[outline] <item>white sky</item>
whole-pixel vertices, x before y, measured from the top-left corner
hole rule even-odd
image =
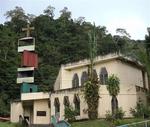
[[[150,0],[0,0],[0,23],[4,23],[4,21],[6,21],[5,17],[3,16],[6,11],[11,10],[15,8],[15,6],[21,6],[25,11],[27,13],[38,15],[42,13],[45,8],[49,5],[54,6],[55,8],[55,17],[59,17],[59,11],[63,9],[66,5],[71,12],[72,12],[72,16],[73,18],[77,18],[81,16],[85,17],[86,21],[95,22],[97,26],[98,25],[102,26],[106,26],[108,31],[113,34],[115,34],[116,27],[117,28],[124,28],[131,36],[131,38],[136,39],[144,39],[145,35],[146,33],[147,35],[147,27],[150,27]]]

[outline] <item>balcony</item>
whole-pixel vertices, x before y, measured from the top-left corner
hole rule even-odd
[[[23,68],[18,68],[18,72],[17,83],[25,83],[23,82],[28,83],[33,83],[34,81],[34,67],[27,67]]]
[[[38,92],[34,93],[22,93],[21,96],[21,100],[23,101],[36,100],[45,99],[49,99],[49,94],[47,91],[46,93],[42,92]]]
[[[35,49],[35,39],[32,37],[24,37],[26,38],[22,38],[18,40],[18,52],[23,52],[24,50],[29,51],[34,51]]]
[[[27,77],[25,78],[17,78],[17,82],[18,84],[21,83],[25,83],[23,82],[28,83],[33,83],[34,81],[34,77]]]

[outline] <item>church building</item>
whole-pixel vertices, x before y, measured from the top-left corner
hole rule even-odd
[[[13,102],[11,105],[11,122],[19,122],[19,115],[23,116],[29,119],[30,124],[50,124],[50,119],[52,115],[59,117],[59,119],[64,119],[64,111],[67,106],[71,106],[78,111],[76,119],[88,119],[87,106],[86,102],[85,102],[82,90],[81,90],[84,85],[84,83],[88,78],[88,66],[90,65],[90,61],[86,59],[80,61],[63,65],[61,65],[59,72],[54,85],[54,91],[47,93],[39,92],[21,93],[21,100],[17,102]],[[130,113],[130,108],[134,108],[139,100],[142,100],[145,105],[147,102],[145,93],[148,89],[148,81],[147,74],[143,65],[139,62],[128,57],[119,54],[110,54],[103,56],[98,56],[95,60],[94,71],[94,75],[97,75],[100,82],[99,83],[100,86],[99,91],[100,98],[99,99],[98,114],[98,118],[105,118],[106,111],[111,110],[112,97],[109,94],[106,87],[107,86],[106,81],[109,75],[114,74],[120,79],[120,92],[117,97],[117,101],[118,107],[122,107],[123,111],[125,111],[125,117],[133,117]]]
[[[88,119],[88,108],[86,103],[84,97],[82,89],[84,87],[84,83],[88,80],[88,69],[90,64],[90,60],[86,59],[77,62],[71,63],[66,64],[61,66],[54,85],[54,91],[50,92],[39,92],[38,87],[34,82],[34,73],[35,69],[38,69],[38,55],[35,50],[35,39],[29,35],[31,30],[35,29],[29,26],[23,30],[27,31],[27,36],[18,40],[18,52],[21,57],[21,63],[17,71],[18,71],[17,84],[20,85],[21,90],[21,99],[11,102],[11,122],[19,122],[24,120],[30,125],[49,125],[51,122],[51,116],[55,115],[59,120],[65,119],[65,108],[71,106],[77,111],[76,116],[76,120]],[[148,84],[148,80],[146,71],[144,66],[139,62],[133,59],[120,54],[110,54],[103,56],[97,56],[95,59],[94,70],[94,74],[99,80],[99,84],[100,86],[99,91],[98,114],[98,118],[105,118],[106,111],[112,111],[112,98],[107,90],[107,85],[106,81],[111,74],[116,75],[120,80],[120,92],[115,101],[118,106],[122,108],[125,113],[125,117],[132,117],[130,112],[130,108],[135,108],[136,104],[140,99],[145,105],[147,102],[146,95],[146,91],[149,89]]]

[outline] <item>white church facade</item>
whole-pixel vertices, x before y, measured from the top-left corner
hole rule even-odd
[[[54,92],[44,93],[43,92],[23,93],[21,95],[21,100],[11,103],[11,122],[19,122],[19,116],[28,117],[30,124],[50,124],[50,119],[52,115],[57,115],[60,119],[64,119],[64,113],[65,107],[69,105],[78,110],[79,111],[75,119],[88,119],[87,106],[81,89],[84,85],[84,83],[88,77],[88,67],[90,64],[89,60],[86,59],[81,61],[67,64],[65,65],[61,65],[59,72],[54,85]],[[146,105],[147,101],[145,92],[148,90],[148,81],[147,74],[144,67],[141,63],[130,58],[122,55],[114,54],[110,54],[105,56],[99,56],[95,59],[94,72],[98,77],[100,86],[99,91],[100,98],[99,99],[98,114],[98,118],[104,118],[107,110],[111,110],[111,97],[108,92],[106,86],[106,80],[110,74],[115,74],[120,80],[120,92],[117,98],[118,106],[122,108],[125,113],[125,117],[133,117],[130,113],[130,108],[134,108],[139,100],[140,98]]]

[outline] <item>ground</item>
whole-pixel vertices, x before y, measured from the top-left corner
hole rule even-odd
[[[10,123],[11,122],[0,122],[0,127],[21,127],[19,125]]]
[[[110,122],[106,121],[101,119],[102,120],[92,120],[79,122],[75,122],[71,124],[72,126],[73,127],[110,127],[111,123],[110,125]],[[143,121],[143,119],[123,119],[125,120],[120,120],[116,122],[116,125],[120,125],[130,123],[141,121]],[[20,126],[16,124],[12,124],[9,122],[0,122],[0,127],[20,127]]]
[[[92,121],[88,120],[90,121],[76,122],[72,123],[72,127],[110,127],[111,125],[111,123],[107,121],[100,119],[102,120],[94,120]],[[120,120],[116,121],[116,125],[120,125],[136,122],[143,121],[143,119],[123,119],[125,120]]]

